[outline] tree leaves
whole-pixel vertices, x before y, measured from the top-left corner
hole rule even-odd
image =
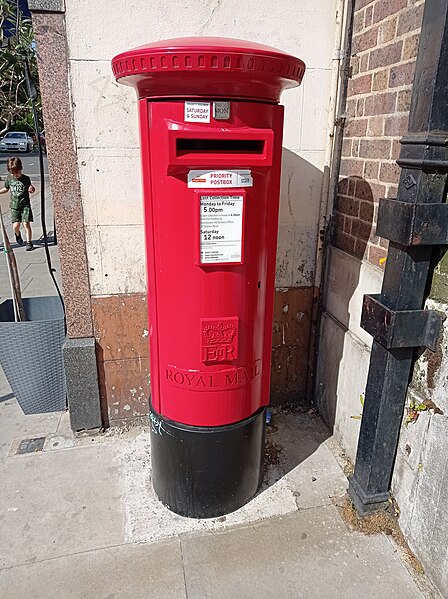
[[[34,37],[31,19],[22,16],[21,12],[17,15],[17,5],[15,0],[0,0],[0,136],[4,134],[16,120],[27,116],[30,111],[30,106],[25,81],[23,62],[26,58],[29,62],[33,81],[38,82],[37,64],[34,47]]]

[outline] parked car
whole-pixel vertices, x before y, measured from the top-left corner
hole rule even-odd
[[[0,152],[12,152],[17,151],[30,152],[33,148],[33,140],[30,135],[25,132],[17,132],[11,131],[6,134],[0,141]]]
[[[43,153],[46,154],[46,146],[45,131],[41,131],[39,135],[41,145]],[[37,137],[35,133],[33,131],[32,135],[33,145],[37,148]]]

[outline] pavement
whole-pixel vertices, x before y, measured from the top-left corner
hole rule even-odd
[[[2,491],[0,495],[0,596],[4,599],[112,599],[127,598],[138,599],[319,598],[357,599],[368,594],[370,598],[408,599],[437,596],[426,579],[413,573],[399,547],[386,534],[366,535],[348,528],[337,505],[346,490],[342,453],[315,413],[275,413],[268,434],[268,466],[262,490],[247,506],[225,517],[205,520],[188,519],[173,514],[157,500],[151,486],[149,428],[142,427],[90,436],[74,436],[70,430],[67,412],[23,416],[4,378],[0,376],[0,463]],[[24,439],[42,439],[43,450],[20,454]]]
[[[0,195],[0,205],[6,230],[17,261],[23,297],[32,297],[46,295],[58,295],[48,270],[42,234],[41,219],[41,186],[37,153],[29,153],[20,156],[24,166],[24,172],[30,175],[36,191],[31,197],[34,220],[32,224],[34,251],[30,252],[25,252],[25,246],[20,247],[16,244],[9,214],[9,194]],[[52,205],[46,158],[44,160],[46,217],[47,235],[49,239],[49,247],[52,264],[56,271],[55,275],[58,285],[61,286],[60,269],[57,246],[53,244],[54,229]],[[0,301],[11,298],[11,293],[6,262],[3,252],[0,256]],[[0,154],[0,187],[2,187],[6,174],[6,161],[9,155]],[[0,233],[0,251],[4,250]],[[23,228],[22,235],[25,240]]]
[[[151,487],[151,447],[148,427],[114,430],[94,435],[72,435],[67,412],[24,416],[0,368],[0,598],[5,599],[227,599],[308,599],[335,598],[410,599],[440,597],[425,576],[414,571],[411,562],[389,534],[365,535],[345,523],[340,507],[346,492],[345,456],[314,410],[288,412],[275,409],[267,438],[267,463],[264,484],[256,497],[240,510],[221,518],[202,520],[185,518],[172,513],[159,502]],[[31,254],[20,248],[15,249],[25,296],[54,294],[40,244]],[[10,297],[5,264],[0,263],[0,298]],[[58,272],[57,246],[50,248]],[[46,219],[52,224],[50,201]],[[42,234],[36,221],[35,240]],[[37,196],[32,201],[38,218]]]

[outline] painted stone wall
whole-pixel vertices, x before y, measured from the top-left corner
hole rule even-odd
[[[363,294],[380,292],[388,242],[376,236],[375,229],[379,197],[395,197],[400,171],[395,162],[399,152],[399,138],[406,133],[409,108],[424,2],[411,0],[357,0],[354,21],[352,69],[347,106],[348,123],[345,132],[338,195],[334,213],[336,228],[333,245],[330,249],[324,300],[325,308],[321,324],[316,399],[319,410],[350,458],[355,458],[370,356],[371,338],[360,326]],[[425,352],[416,363],[401,432],[393,483],[393,490],[401,510],[400,523],[410,545],[433,580],[443,592],[448,593],[447,541],[448,537],[448,424],[447,383],[448,367],[447,322],[437,353]],[[445,257],[437,268],[427,306],[448,313],[448,261]]]
[[[448,595],[448,321],[445,320],[437,352],[426,350],[415,364],[413,378],[408,396],[400,439],[393,483],[393,490],[401,510],[400,524],[412,548],[424,565],[426,570],[442,592]],[[445,285],[448,262],[446,257],[439,266],[426,307],[440,311],[445,317],[448,313],[448,294]]]
[[[284,144],[274,329],[272,394],[274,400],[295,399],[304,393],[307,373],[318,218],[327,127],[328,102],[335,21],[335,0],[327,0],[324,9],[311,0],[306,0],[298,7],[294,0],[284,0],[280,10],[274,10],[269,0],[241,2],[234,0],[172,2],[135,0],[129,3],[113,0],[93,3],[87,0],[66,3],[65,20],[68,44],[71,96],[84,220],[94,333],[98,343],[98,358],[104,413],[112,424],[146,414],[149,398],[143,216],[140,177],[138,126],[134,91],[115,82],[110,66],[110,59],[118,53],[154,40],[191,35],[228,36],[268,44],[297,55],[307,63],[307,71],[303,85],[284,94],[285,114]],[[97,23],[101,13],[101,28]]]

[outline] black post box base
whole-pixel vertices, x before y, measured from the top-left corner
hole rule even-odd
[[[265,408],[261,409],[248,419],[231,425],[216,427],[199,427],[186,425],[165,419],[150,407],[151,435],[151,455],[153,487],[160,500],[171,510],[179,515],[196,518],[207,518],[218,517],[232,512],[241,507],[255,495],[261,484],[263,476],[265,437]]]

